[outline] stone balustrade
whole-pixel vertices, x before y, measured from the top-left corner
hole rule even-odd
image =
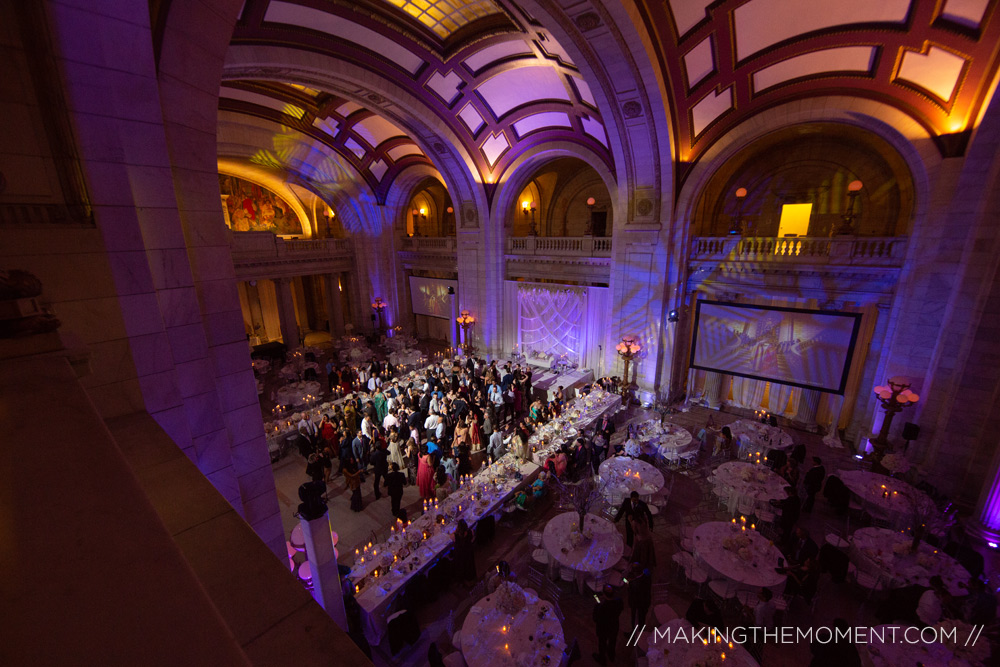
[[[456,237],[449,236],[445,237],[403,237],[399,246],[401,250],[409,252],[453,253],[456,251]]]
[[[243,259],[266,260],[275,260],[283,258],[296,259],[320,259],[346,256],[352,254],[353,248],[350,239],[285,239],[268,232],[232,232],[230,246],[237,264]]]
[[[507,237],[506,242],[506,254],[511,255],[568,256],[595,257],[611,257],[612,239],[608,237],[544,237],[530,236],[528,237]]]
[[[725,237],[697,237],[692,240],[690,258],[691,262],[720,261],[773,262],[792,264],[827,264],[902,267],[908,240],[904,237],[756,237],[729,236]]]

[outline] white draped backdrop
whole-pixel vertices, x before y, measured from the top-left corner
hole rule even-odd
[[[600,321],[607,317],[608,301],[608,288],[505,281],[504,307],[503,353],[505,357],[518,345],[522,351],[536,350],[555,355],[565,354],[572,360],[577,360],[581,368],[590,368],[597,372],[603,328]]]

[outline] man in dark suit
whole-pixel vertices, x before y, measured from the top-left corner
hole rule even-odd
[[[400,518],[400,505],[406,483],[406,476],[401,472],[397,463],[393,462],[391,465],[391,470],[386,477],[386,483],[387,489],[391,502],[391,510],[394,518]]]
[[[790,544],[790,540],[792,535],[792,531],[800,516],[801,508],[801,501],[794,486],[788,486],[783,490],[788,494],[786,498],[781,500],[775,499],[771,500],[770,504],[782,510],[779,523],[782,529],[781,543],[786,546]]]
[[[608,586],[594,608],[592,616],[595,623],[598,642],[598,651],[592,654],[594,658],[599,665],[606,665],[608,659],[615,662],[615,650],[619,632],[619,620],[624,607],[624,602],[615,596],[612,588]]]
[[[810,536],[804,527],[799,526],[795,528],[794,537],[789,555],[789,559],[795,563],[800,564],[804,564],[809,558],[814,558],[818,555],[819,551],[817,544]]]
[[[631,522],[634,519],[642,521],[646,521],[648,526],[652,528],[652,515],[646,503],[639,499],[639,492],[633,491],[628,499],[624,500],[619,508],[614,520],[616,524],[622,517],[626,518],[626,542],[629,547],[633,546],[634,535]]]
[[[807,494],[807,498],[802,507],[803,512],[810,513],[814,504],[816,494],[821,490],[823,482],[825,478],[825,470],[819,457],[813,457],[813,465],[806,473],[804,477],[804,487]]]
[[[380,482],[387,478],[389,469],[388,462],[389,455],[383,440],[378,440],[375,451],[371,454],[371,459],[374,469],[374,493],[376,501],[381,498]]]

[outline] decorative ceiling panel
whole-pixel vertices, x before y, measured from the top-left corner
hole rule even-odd
[[[667,84],[675,141],[675,159],[691,164],[720,136],[756,113],[791,100],[820,96],[856,96],[892,105],[912,117],[934,137],[943,155],[962,148],[961,136],[976,123],[997,72],[1000,37],[997,3],[978,0],[841,0],[837,2],[806,2],[802,0],[668,0],[640,0],[639,12],[653,39],[657,60]]]
[[[338,59],[370,72],[374,78],[407,91],[422,102],[422,109],[406,108],[392,103],[394,118],[407,125],[407,113],[423,127],[436,124],[425,119],[428,113],[436,115],[460,142],[476,164],[480,183],[493,183],[523,152],[546,140],[570,141],[587,147],[612,167],[607,137],[590,89],[564,49],[547,32],[522,28],[492,2],[457,0],[364,0],[357,2],[334,0],[248,0],[232,38],[232,45],[289,47]],[[306,109],[308,122],[313,124],[311,113],[328,125],[341,123],[334,137],[346,136],[336,144],[353,157],[348,141],[357,141],[367,150],[383,136],[364,136],[370,122],[355,126],[354,113],[374,95],[377,114],[385,101],[379,93],[364,94],[341,86],[320,95],[338,98],[335,107],[327,100],[319,110]],[[242,82],[234,88],[249,89],[260,73],[247,63],[242,67],[228,67],[222,78]],[[288,81],[296,84],[297,99],[309,97],[304,89],[318,90],[325,87],[317,80]],[[440,27],[452,20],[446,41],[437,41],[424,28],[440,36],[441,31],[430,25],[431,18]],[[390,166],[381,182],[390,182],[394,176],[391,154],[380,155]],[[560,121],[541,124],[527,118],[538,115]],[[372,85],[366,80],[352,82],[360,88]],[[349,127],[342,124],[348,116],[353,120]],[[322,131],[322,126],[310,125],[313,131]],[[366,154],[361,161],[374,160]]]

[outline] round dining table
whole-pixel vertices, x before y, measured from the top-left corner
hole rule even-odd
[[[938,641],[922,642],[919,628],[899,625],[882,625],[873,627],[867,634],[865,642],[858,644],[862,664],[874,667],[894,667],[914,665],[958,667],[966,667],[982,664],[980,660],[969,660],[955,655],[954,651]],[[968,637],[967,631],[957,638],[960,647]],[[925,635],[929,640],[932,635],[928,630]],[[980,638],[984,644],[989,644]],[[968,652],[974,654],[975,650]]]
[[[696,629],[685,619],[675,619],[654,629],[646,628],[637,644],[645,649],[649,667],[668,667],[694,665],[732,665],[738,667],[757,667],[758,663],[742,645],[734,642],[730,645],[722,642],[712,642],[707,644],[697,637],[708,638],[707,631],[702,631],[701,635],[694,635]]]
[[[531,591],[525,591],[515,584],[508,589],[502,586],[493,593],[477,601],[470,609],[462,625],[460,642],[462,655],[468,667],[487,667],[506,666],[519,667],[559,665],[566,646],[562,626],[555,612],[553,603],[541,599]],[[523,605],[512,614],[498,605],[504,596],[524,595]]]
[[[748,462],[731,461],[722,464],[716,468],[710,480],[713,485],[713,491],[720,497],[729,498],[728,508],[730,513],[735,512],[742,500],[750,500],[754,506],[768,506],[771,500],[786,498],[785,488],[789,483],[766,466]]]
[[[592,514],[586,515],[584,529],[581,535],[577,529],[579,518],[577,512],[567,512],[558,515],[548,522],[543,531],[543,546],[554,561],[561,565],[585,574],[593,574],[605,571],[615,565],[621,558],[624,552],[624,541],[612,522]]]
[[[696,527],[692,537],[695,554],[715,572],[742,588],[782,588],[788,577],[775,571],[782,554],[768,539],[755,530],[751,529],[749,523],[745,527],[739,522],[708,522]]]
[[[794,447],[792,436],[780,428],[748,419],[741,419],[733,422],[728,425],[734,437],[742,440],[746,443],[745,447],[751,449],[755,452],[760,451],[764,456],[771,450],[789,451]]]
[[[923,492],[904,481],[888,476],[863,470],[853,470],[838,472],[840,479],[869,513],[887,520],[897,529],[910,528],[913,521],[914,507],[932,505],[933,501]]]
[[[288,406],[301,406],[306,404],[310,399],[318,401],[322,392],[320,383],[317,381],[300,382],[292,383],[278,389],[275,393],[275,403]]]
[[[648,496],[658,492],[664,487],[664,478],[662,473],[652,465],[644,461],[626,456],[616,456],[607,459],[599,465],[599,473],[605,495],[620,495],[625,496],[636,490],[641,496]]]
[[[863,527],[854,532],[850,538],[849,556],[856,564],[862,557],[873,563],[883,572],[886,579],[892,582],[894,587],[917,585],[928,587],[930,578],[936,575],[941,577],[950,594],[959,597],[969,595],[965,585],[970,579],[970,573],[951,556],[925,542],[920,542],[915,554],[912,550],[912,538],[909,534],[877,527]]]

